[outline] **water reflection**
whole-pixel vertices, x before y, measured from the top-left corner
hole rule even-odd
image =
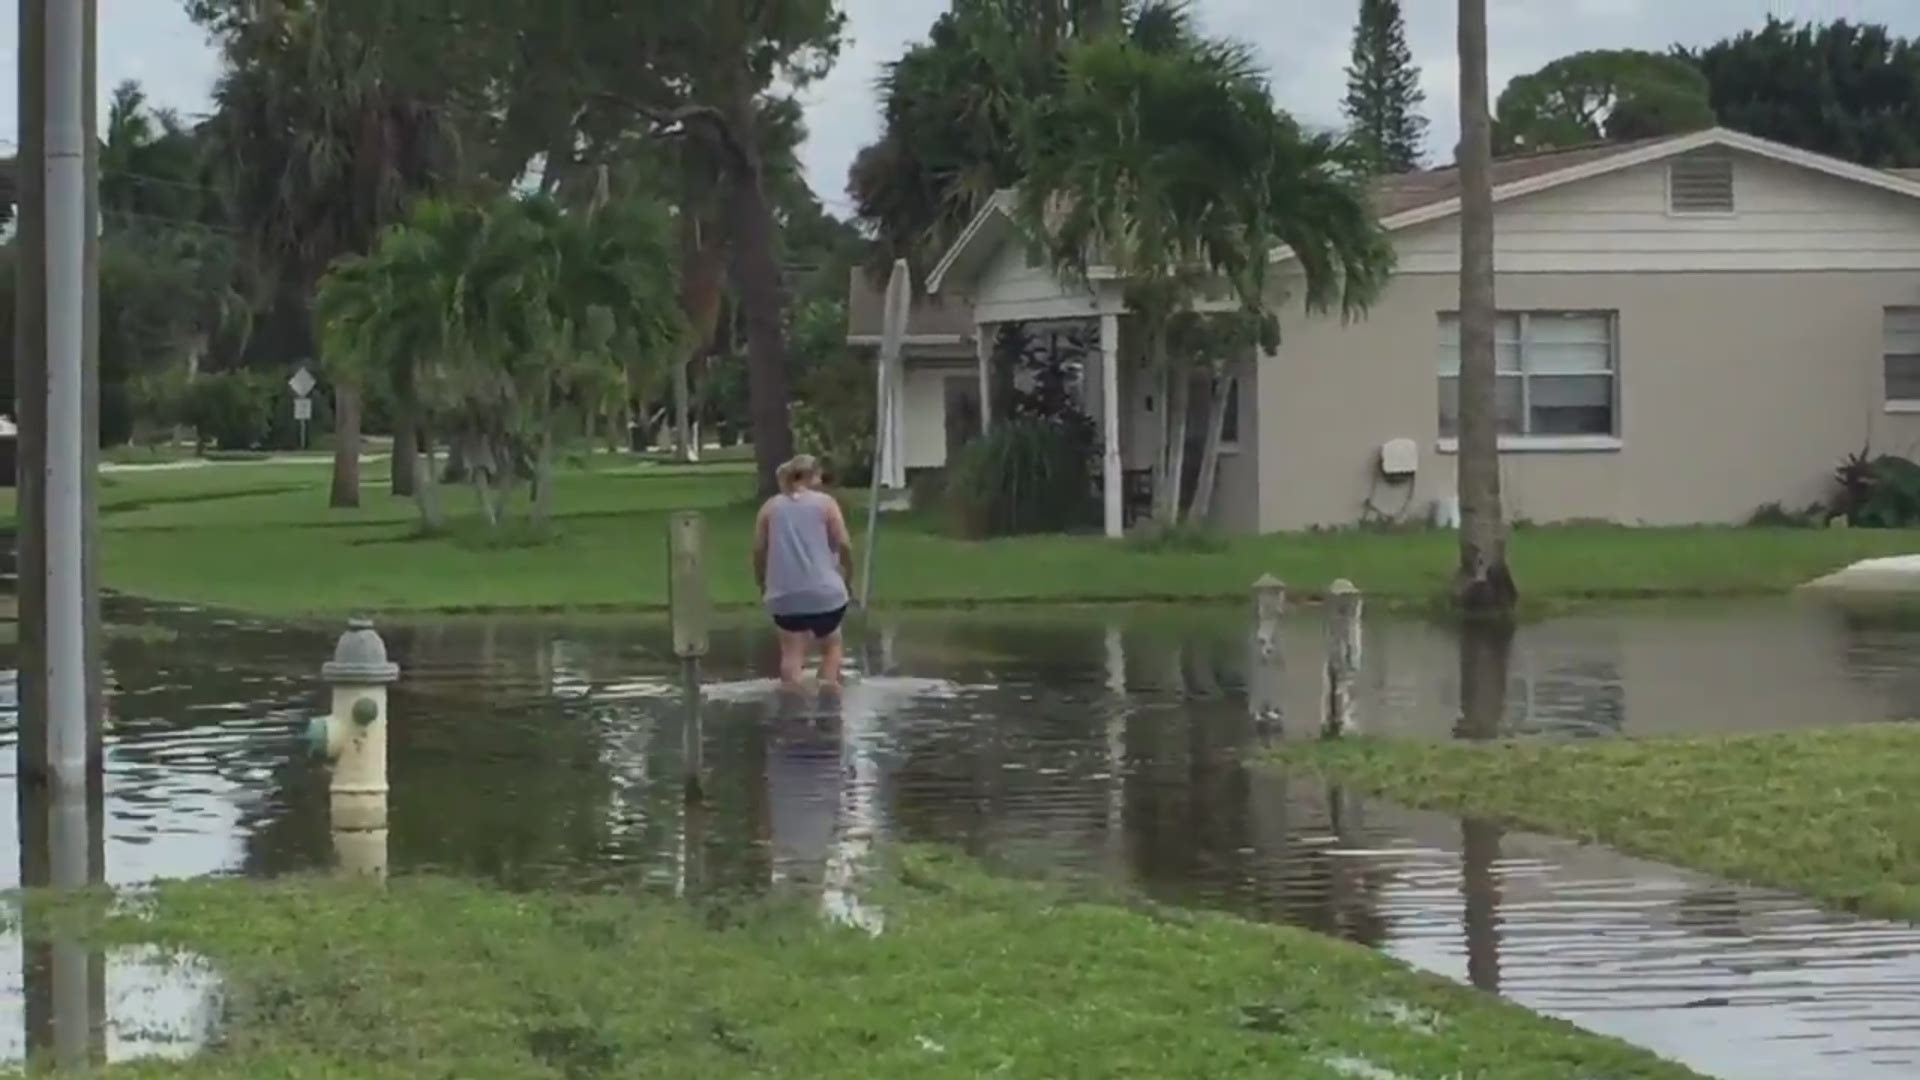
[[[1264,739],[1316,736],[1325,633],[1314,612],[1285,621],[1280,642],[1290,672],[1278,726],[1259,725],[1245,705],[1249,650],[1244,610],[1226,608],[1002,616],[949,614],[903,617],[853,645],[867,672],[838,709],[783,708],[771,684],[772,648],[758,630],[714,634],[698,739],[685,740],[683,692],[664,625],[620,622],[466,622],[386,629],[406,678],[392,693],[392,807],[385,865],[482,877],[510,887],[616,885],[687,894],[784,889],[813,894],[832,916],[869,928],[882,925],[863,888],[870,861],[894,842],[955,844],[1014,871],[1101,874],[1170,902],[1205,905],[1340,935],[1729,1076],[1903,1074],[1920,1068],[1920,952],[1913,929],[1825,918],[1788,899],[1718,886],[1662,868],[1362,799],[1338,787],[1249,765]],[[1374,616],[1356,707],[1367,731],[1429,738],[1689,731],[1877,720],[1920,713],[1920,625],[1774,604],[1588,615],[1488,634]],[[110,882],[213,872],[268,874],[354,864],[327,827],[325,772],[297,750],[294,721],[321,701],[316,665],[331,650],[333,631],[134,611],[180,629],[175,644],[115,643],[104,833],[93,840]],[[1704,1001],[1749,1035],[1730,1043],[1697,1022]],[[682,784],[690,762],[704,766],[706,799],[689,805]]]

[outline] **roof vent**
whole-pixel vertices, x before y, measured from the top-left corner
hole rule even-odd
[[[1735,210],[1732,161],[1728,156],[1716,154],[1694,154],[1675,159],[1669,166],[1668,188],[1670,213],[1678,214],[1731,214]]]

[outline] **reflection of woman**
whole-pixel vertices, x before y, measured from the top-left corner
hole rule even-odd
[[[802,454],[779,467],[777,475],[781,493],[768,500],[759,513],[755,530],[754,569],[764,602],[780,633],[780,677],[784,689],[798,689],[809,640],[819,641],[822,651],[819,680],[823,689],[837,689],[842,675],[841,625],[851,597],[847,584],[852,568],[851,544],[845,520],[837,501],[817,488],[820,478],[817,460]]]

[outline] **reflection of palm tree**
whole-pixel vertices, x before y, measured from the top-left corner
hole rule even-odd
[[[1479,989],[1497,994],[1500,984],[1500,921],[1498,911],[1501,900],[1501,892],[1495,866],[1500,858],[1502,831],[1494,823],[1466,818],[1462,823],[1463,854],[1462,889],[1465,905],[1464,919],[1469,981]]]
[[[1500,737],[1505,728],[1512,651],[1515,634],[1514,625],[1504,620],[1475,620],[1462,622],[1459,643],[1461,713],[1454,732],[1458,738],[1483,740]]]

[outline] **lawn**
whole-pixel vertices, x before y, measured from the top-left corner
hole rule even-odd
[[[1913,813],[1913,793],[1920,789],[1920,726],[1873,725],[1839,729],[1695,739],[1612,740],[1576,743],[1419,743],[1363,739],[1289,746],[1278,752],[1285,766],[1317,770],[1398,801],[1584,840],[1740,880],[1791,889],[1838,909],[1920,921],[1920,818]]]
[[[325,881],[167,883],[134,914],[105,919],[68,905],[35,920],[36,933],[57,925],[103,942],[149,941],[206,955],[225,975],[224,1031],[217,1046],[194,1060],[113,1066],[108,1077],[174,1078],[739,1076],[850,1077],[1102,1076],[1335,1078],[1359,1075],[1544,1080],[1581,1076],[1636,1080],[1679,1080],[1694,1074],[1629,1047],[1407,968],[1364,948],[1301,931],[1206,915],[1096,903],[1050,887],[998,881],[940,855],[914,851],[876,894],[887,922],[878,938],[827,924],[800,903],[707,897],[690,904],[617,895],[509,894],[442,880],[398,880],[387,890]]]
[[[109,473],[102,477],[104,579],[110,589],[148,597],[291,615],[377,610],[657,608],[665,604],[665,515],[673,509],[699,509],[709,517],[709,578],[719,603],[744,606],[755,599],[747,561],[752,513],[750,465],[732,462],[686,467],[630,459],[601,459],[598,468],[567,471],[558,484],[556,534],[542,543],[488,543],[478,533],[471,491],[452,487],[441,494],[458,519],[449,537],[419,538],[411,503],[387,496],[380,465],[369,465],[362,510],[329,511],[325,466],[302,463],[229,463],[189,469]],[[876,599],[883,605],[1240,599],[1257,576],[1274,572],[1308,598],[1343,575],[1361,585],[1377,603],[1427,605],[1444,592],[1456,555],[1453,535],[1434,531],[1324,533],[1226,539],[1197,549],[1153,549],[1089,536],[1052,536],[979,543],[950,539],[925,518],[887,518],[879,542]],[[1658,596],[1735,596],[1780,593],[1859,558],[1920,550],[1920,533],[1853,530],[1568,528],[1521,529],[1512,540],[1514,569],[1530,602]],[[850,515],[857,531],[865,522],[855,494]]]

